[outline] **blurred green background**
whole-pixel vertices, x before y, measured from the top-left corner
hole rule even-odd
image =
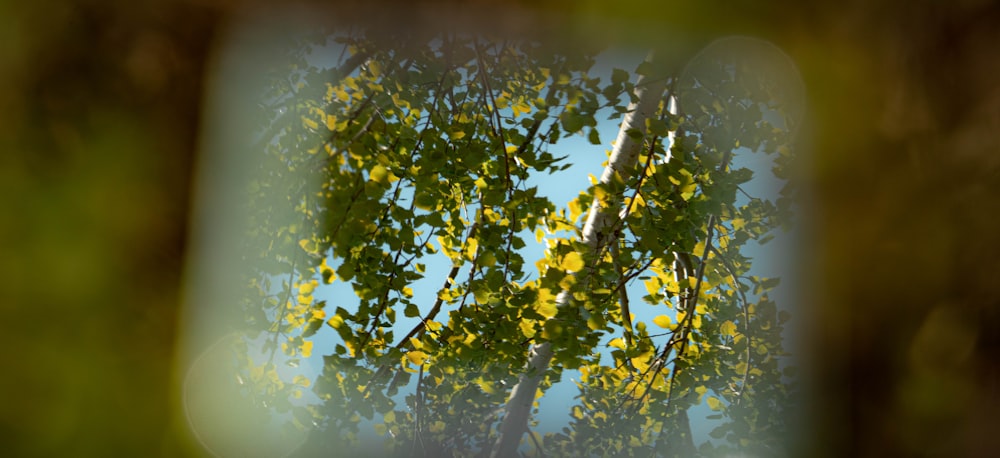
[[[740,33],[773,41],[797,62],[807,88],[807,127],[800,139],[806,220],[798,262],[810,280],[799,287],[800,358],[806,387],[799,456],[992,456],[1000,446],[1000,245],[1000,52],[1000,7],[985,1],[802,2],[588,1],[514,5],[500,2],[324,3],[320,9],[340,20],[400,21],[454,15],[496,27],[564,27],[568,33],[627,41],[667,31],[695,47],[715,37]],[[35,2],[0,0],[0,335],[0,435],[5,456],[195,456],[199,453],[178,417],[176,384],[183,274],[205,80],[212,75],[214,45],[230,24],[265,11],[261,3],[215,0],[113,2],[44,0]]]

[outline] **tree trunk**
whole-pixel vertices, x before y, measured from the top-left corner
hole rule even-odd
[[[630,104],[628,112],[624,118],[608,164],[600,179],[600,183],[609,183],[616,172],[627,181],[635,169],[646,131],[646,119],[655,113],[664,93],[665,86],[663,78],[650,80],[641,75],[636,83],[635,92],[638,102]],[[553,356],[553,350],[549,342],[541,342],[530,348],[528,366],[512,390],[506,408],[506,413],[500,426],[498,438],[493,448],[492,458],[503,458],[515,456],[522,436],[526,432],[528,419],[538,386],[543,379]],[[620,216],[616,208],[603,208],[596,198],[592,204],[582,234],[582,241],[587,244],[592,252],[596,252],[600,246],[612,242],[613,234],[607,233],[606,228],[613,226]],[[570,293],[564,290],[556,298],[556,307],[561,308],[570,303]],[[637,131],[642,135],[628,134],[632,129]]]

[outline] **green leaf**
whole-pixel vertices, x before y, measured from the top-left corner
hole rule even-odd
[[[651,118],[647,120],[647,130],[649,134],[657,136],[662,138],[667,136],[669,133],[669,126],[663,121],[659,119]]]
[[[302,336],[307,338],[313,336],[322,326],[325,320],[319,319],[314,319],[309,321],[307,327],[303,330]]]
[[[621,84],[627,82],[629,78],[629,74],[624,70],[615,67],[612,71],[611,79],[612,83],[617,84]]]
[[[645,76],[649,76],[652,74],[653,70],[652,64],[648,61],[644,61],[638,65],[635,71],[636,74]]]
[[[579,132],[586,124],[588,118],[573,111],[567,110],[560,115],[560,120],[564,130],[568,133],[574,133]]]
[[[601,144],[601,142],[598,131],[596,128],[591,128],[588,134],[588,141],[592,144],[597,145]]]
[[[715,439],[722,439],[731,428],[731,424],[724,424],[715,428],[709,432],[709,436]]]

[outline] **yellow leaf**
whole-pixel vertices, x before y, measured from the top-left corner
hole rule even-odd
[[[370,172],[370,180],[380,183],[387,181],[388,175],[388,171],[382,164],[376,164]]]
[[[568,206],[570,211],[569,218],[570,220],[575,222],[583,212],[584,210],[583,206],[578,199],[574,199],[569,202]]]
[[[719,246],[724,250],[729,247],[729,237],[725,236],[720,236],[718,239]]]
[[[710,396],[705,399],[710,409],[717,411],[722,409],[723,405],[722,401],[717,398],[718,397]]]
[[[622,338],[616,338],[612,340],[611,340],[608,345],[612,347],[617,348],[624,350],[625,350],[625,344]]]
[[[489,394],[494,394],[496,391],[491,383],[484,380],[483,377],[479,377],[473,381],[485,392]]]
[[[561,266],[563,269],[569,272],[574,272],[578,271],[583,268],[584,264],[582,257],[578,252],[570,252],[564,256]]]
[[[589,317],[587,321],[588,327],[592,330],[599,330],[603,328],[606,324],[606,322],[600,314],[594,313]]]
[[[384,415],[384,422],[387,423],[391,423],[395,422],[395,413],[394,411],[390,411]]]
[[[303,357],[307,358],[311,356],[312,351],[314,343],[311,341],[305,341],[300,348],[300,351]]]
[[[601,207],[606,207],[607,202],[609,199],[609,195],[606,190],[602,187],[599,186],[594,188],[594,199],[601,203]]]
[[[531,106],[523,102],[521,102],[512,106],[512,110],[515,118],[519,116],[522,113],[531,113]]]
[[[703,254],[705,247],[705,242],[703,241],[699,241],[695,246],[695,247],[691,254],[696,257],[700,258]],[[694,276],[689,278],[694,279]],[[693,287],[693,282],[692,285]]]
[[[650,295],[654,295],[658,293],[660,289],[661,284],[655,276],[644,281],[644,285],[647,291]]]
[[[636,208],[646,207],[646,203],[644,199],[641,194],[637,194],[632,202],[633,203],[634,203]]]
[[[318,283],[318,282],[314,280],[307,283],[303,284],[299,286],[299,293],[302,295],[307,295],[313,292]],[[325,258],[324,261],[325,264]]]
[[[667,315],[660,315],[653,319],[654,324],[662,328],[669,329],[671,328],[672,322],[671,318]]]
[[[547,319],[551,318],[555,316],[557,312],[557,308],[554,301],[544,300],[546,301],[540,300],[535,304],[534,310],[545,318]]]
[[[479,189],[484,191],[489,189],[489,185],[486,180],[482,177],[479,177],[474,183],[477,187]]]
[[[315,130],[317,130],[319,126],[317,122],[314,120],[304,117],[302,119],[304,125],[309,128]]]
[[[543,275],[546,271],[549,264],[548,260],[546,258],[542,258],[535,262],[535,264],[536,268],[539,273]]]
[[[384,424],[375,424],[374,427],[375,433],[380,436],[382,436],[386,434],[387,430],[386,425]]]
[[[325,257],[324,257],[321,263],[320,268],[320,273],[326,284],[332,283],[336,277],[335,277],[333,269],[328,266]]]
[[[428,358],[425,352],[419,351],[411,351],[406,354],[407,359],[412,363],[417,366],[423,365],[424,361]]]
[[[293,379],[293,383],[304,387],[309,387],[311,383],[309,379],[305,376],[300,374],[301,375],[296,375]]]
[[[519,323],[519,327],[524,335],[529,338],[533,337],[536,333],[534,326],[535,320],[521,319]]]
[[[307,239],[303,239],[299,241],[299,246],[305,251],[310,254],[314,254],[318,252],[318,246],[316,242],[312,240]]]
[[[347,102],[350,98],[350,96],[346,91],[339,87],[338,86],[335,90],[336,95],[337,99],[341,102]],[[355,88],[356,90],[356,85]]]
[[[338,315],[336,315],[326,322],[331,327],[335,329],[339,329],[343,324],[344,326],[344,321],[342,317]]]
[[[343,80],[345,85],[351,89],[352,89],[356,91],[360,88],[359,87],[357,83],[358,79],[352,77],[348,77]]]
[[[720,332],[724,335],[732,336],[736,334],[737,329],[736,325],[729,319],[720,325]]]
[[[478,242],[476,238],[471,238],[467,240],[466,245],[464,251],[464,257],[470,261],[474,258],[476,253],[478,249]]]

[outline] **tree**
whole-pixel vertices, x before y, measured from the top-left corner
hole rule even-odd
[[[787,164],[793,119],[785,115],[775,81],[746,71],[747,62],[706,51],[685,64],[645,60],[632,72],[615,68],[606,82],[591,73],[598,50],[568,50],[527,40],[490,41],[474,35],[404,31],[388,34],[359,30],[304,39],[291,53],[291,66],[275,68],[259,127],[259,173],[248,185],[251,219],[245,247],[249,292],[243,302],[248,342],[261,343],[262,355],[245,349],[241,357],[246,394],[263,408],[290,415],[291,426],[317,428],[310,446],[332,449],[359,441],[362,423],[370,420],[390,452],[402,455],[514,455],[522,445],[535,455],[578,456],[723,454],[734,448],[773,456],[780,447],[790,383],[780,370],[782,313],[766,294],[778,281],[749,275],[750,261],[740,250],[749,240],[763,240],[782,221],[789,202],[737,197],[753,172],[734,163],[735,154],[777,153],[777,173]],[[603,177],[561,209],[529,184],[534,174],[567,168],[566,158],[550,155],[548,146],[580,133],[599,145],[598,114],[624,120]],[[541,437],[529,422],[533,402],[569,370],[578,371],[580,396],[567,429]],[[301,375],[288,382],[278,374],[278,355],[293,364],[319,350],[313,342],[324,328],[336,333],[334,346],[322,349],[324,366],[315,381]],[[715,412],[714,443],[693,444],[687,409],[704,402]],[[451,265],[434,296],[418,297],[413,287],[430,275],[426,260],[446,256]],[[317,290],[332,282],[349,283],[356,299],[347,307],[317,299]],[[663,309],[648,323],[631,314],[629,284],[643,281],[645,306]],[[548,240],[545,256],[530,267],[520,253],[531,239]],[[331,69],[310,61],[310,49],[340,52]],[[293,402],[309,385],[322,403]],[[415,324],[401,333],[397,323],[408,318]]]

